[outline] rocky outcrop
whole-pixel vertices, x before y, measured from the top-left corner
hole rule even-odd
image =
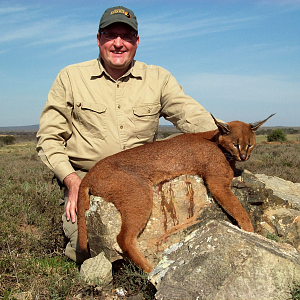
[[[152,265],[159,265],[166,259],[163,253],[172,247],[181,243],[196,232],[201,235],[201,229],[204,233],[211,220],[226,221],[231,224],[236,225],[235,220],[228,216],[216,202],[206,187],[201,178],[194,176],[181,176],[154,188],[154,204],[152,214],[147,225],[137,240],[138,247]],[[296,253],[299,253],[293,248],[300,249],[299,217],[300,213],[300,197],[299,184],[294,184],[275,177],[268,177],[264,175],[257,175],[244,171],[232,181],[232,190],[249,214],[256,233],[251,235],[240,230],[236,226],[232,228],[227,225],[213,225],[217,227],[226,227],[227,232],[234,230],[235,234],[234,239],[230,234],[223,235],[225,240],[232,241],[232,255],[240,253],[250,253],[246,260],[253,268],[258,269],[254,253],[263,252],[249,246],[245,240],[249,240],[249,236],[265,249],[266,241],[262,236],[274,239],[269,243],[283,242],[291,245]],[[112,262],[120,258],[120,249],[116,241],[116,237],[119,232],[121,224],[121,218],[119,213],[112,204],[107,202],[100,198],[91,196],[91,208],[86,215],[89,244],[92,256],[95,256],[103,251],[108,260]],[[261,256],[270,263],[281,257],[283,244],[279,244],[278,249],[274,251],[267,251]],[[221,266],[225,268],[223,277],[237,272],[241,273],[239,278],[247,278],[248,271],[243,275],[243,268],[235,269],[229,263]],[[196,271],[194,280],[199,281],[204,287],[208,283]],[[219,251],[213,251],[208,261],[215,262],[216,267],[219,259],[217,255],[213,257]],[[289,261],[298,271],[298,256],[293,254],[295,259]],[[181,272],[186,264],[176,265],[174,272]],[[198,299],[243,299],[241,298],[201,298],[200,293]],[[224,283],[218,282],[223,286],[234,291],[234,287]],[[199,262],[203,261],[202,250],[197,255]],[[156,279],[151,279],[157,286],[159,296],[160,289]],[[298,274],[295,270],[294,275],[287,280],[298,278]],[[275,280],[269,278],[266,282],[271,282],[275,285]],[[272,270],[261,262],[262,268]],[[258,273],[252,272],[252,276],[258,276]],[[216,234],[220,237],[218,230],[216,228]],[[160,298],[164,299],[180,299],[178,298]],[[215,271],[211,268],[212,276]],[[277,290],[282,290],[280,285]],[[236,247],[233,247],[235,239]],[[255,284],[254,289],[259,286]],[[161,275],[161,270],[157,274]]]
[[[139,237],[137,243],[139,249],[150,262],[152,265],[156,265],[161,258],[161,255],[164,249],[173,244],[178,242],[196,228],[206,223],[207,220],[214,219],[220,219],[229,220],[228,217],[214,201],[212,197],[207,194],[207,190],[201,178],[197,176],[186,176],[184,175],[162,185],[154,187],[153,208],[151,216],[144,230]],[[103,198],[91,196],[91,208],[86,214],[89,245],[92,256],[104,251],[108,259],[112,261],[122,257],[118,254],[121,250],[116,241],[116,237],[120,230],[121,224],[121,216],[112,203],[107,203]]]
[[[270,189],[272,190],[274,195],[287,201],[288,201],[291,206],[295,208],[300,209],[300,183],[294,183],[277,177],[269,176],[262,174],[256,174],[255,177],[264,184],[266,189]]]
[[[149,278],[157,287],[156,299],[161,300],[167,299],[190,300],[196,299],[215,300],[228,299],[255,300],[290,299],[290,285],[295,279],[300,280],[300,254],[296,249],[287,244],[279,244],[256,234],[249,233],[241,230],[227,222],[221,221],[211,221],[194,231],[180,242],[173,245],[164,251],[162,259],[154,270],[150,273]]]

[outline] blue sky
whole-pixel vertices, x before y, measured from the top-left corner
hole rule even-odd
[[[183,87],[186,94],[190,95],[217,117],[225,121],[240,120],[247,122],[257,121],[265,118],[272,113],[277,113],[266,125],[271,126],[300,126],[300,0],[285,0],[187,1],[149,1],[145,0],[127,1],[106,1],[52,0],[42,1],[0,0],[0,126],[17,126],[38,124],[40,115],[55,77],[61,69],[68,65],[96,58],[98,54],[96,35],[100,18],[106,8],[117,5],[123,5],[133,10],[138,17],[140,41],[136,59],[146,63],[162,66],[171,72]]]

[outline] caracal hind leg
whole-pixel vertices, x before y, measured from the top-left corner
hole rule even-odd
[[[138,236],[146,225],[151,213],[153,204],[153,195],[152,186],[147,184],[135,183],[134,187],[132,187],[131,192],[125,195],[123,199],[122,204],[126,204],[118,207],[122,217],[122,223],[121,230],[117,238],[118,243],[124,254],[128,256],[134,263],[142,268],[145,272],[150,273],[153,267],[149,263],[141,252],[137,249],[136,242]]]
[[[228,180],[220,177],[214,176],[214,178],[207,179],[206,182],[211,192],[220,205],[222,206],[224,210],[236,220],[241,229],[250,232],[254,232],[253,225],[252,227],[251,221],[248,214],[241,204],[237,197],[233,193],[230,188],[231,181],[227,185],[226,182]]]

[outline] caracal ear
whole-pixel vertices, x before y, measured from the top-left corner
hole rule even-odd
[[[227,134],[231,131],[230,130],[227,124],[225,123],[224,123],[217,121],[215,117],[211,114],[211,115],[213,119],[221,134]]]
[[[269,116],[269,117],[264,120],[255,122],[253,123],[249,123],[250,126],[252,131],[255,131],[269,119],[273,116],[275,115],[275,113]]]

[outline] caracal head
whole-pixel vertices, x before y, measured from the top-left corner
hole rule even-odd
[[[223,123],[218,121],[212,116],[219,130],[218,143],[228,160],[245,161],[249,159],[251,151],[252,151],[255,145],[256,141],[255,131],[262,125],[270,118],[275,114],[273,114],[264,120],[248,124],[243,122],[238,121],[234,121],[227,123]]]

